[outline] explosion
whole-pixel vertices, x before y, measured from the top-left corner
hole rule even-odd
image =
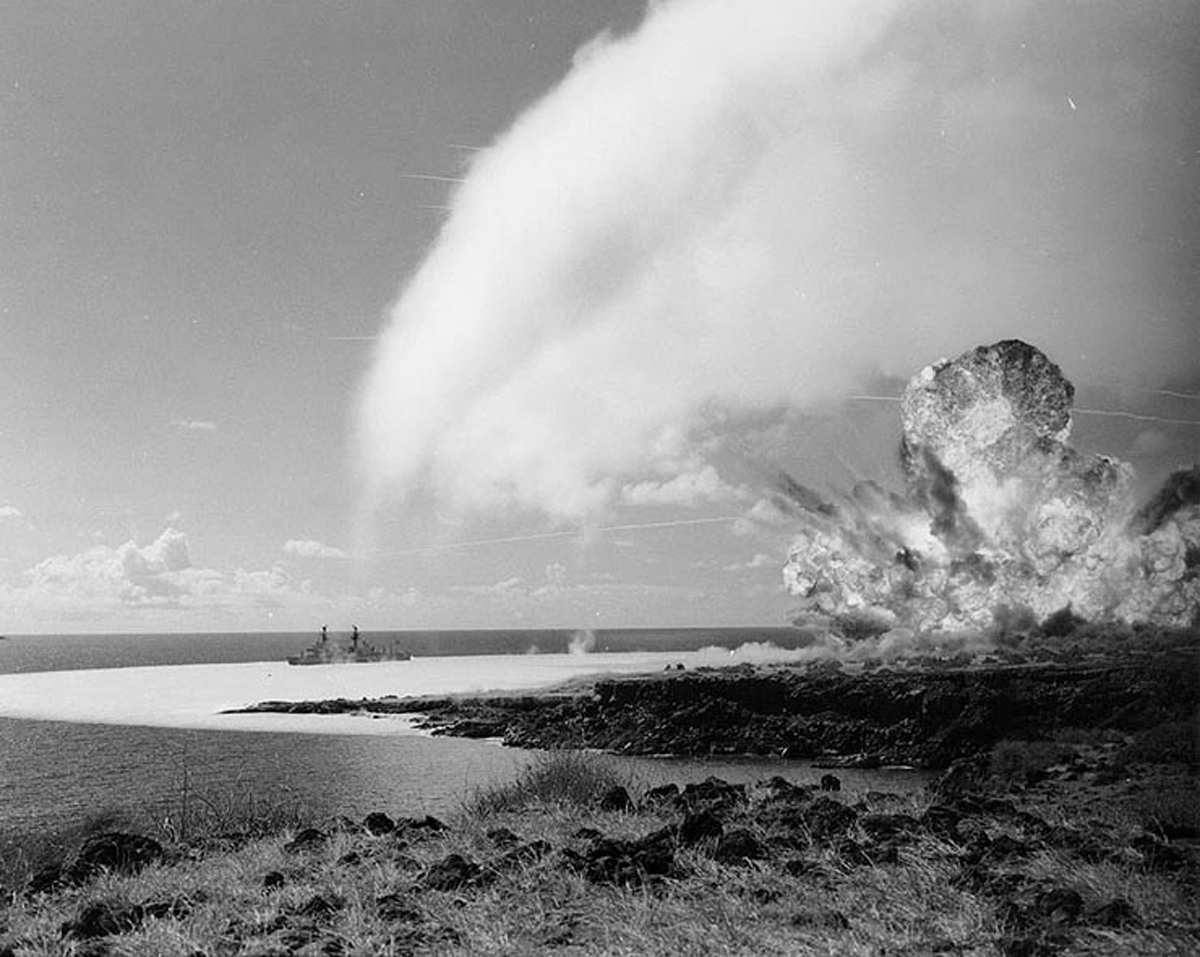
[[[1183,626],[1197,622],[1200,606],[1200,467],[1180,470],[1142,508],[1135,507],[1132,467],[1110,457],[1080,454],[1069,446],[1073,386],[1043,353],[1020,340],[1005,340],[926,367],[908,383],[901,402],[903,436],[899,450],[906,481],[906,495],[889,494],[874,482],[861,482],[838,502],[828,502],[787,478],[783,492],[803,523],[784,570],[785,586],[801,602],[796,623],[830,625],[849,634],[903,627],[925,630],[985,628],[1006,612],[1028,611],[1040,618],[1065,607],[1086,618]]]

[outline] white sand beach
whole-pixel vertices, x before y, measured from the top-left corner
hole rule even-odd
[[[607,654],[545,654],[414,658],[403,662],[301,666],[278,662],[142,667],[0,675],[0,717],[160,727],[351,734],[411,734],[416,733],[408,716],[376,718],[353,715],[221,714],[223,710],[263,701],[422,695],[548,688],[578,676],[653,672],[680,661],[690,668],[699,664],[728,663],[729,654],[716,648],[694,652]]]

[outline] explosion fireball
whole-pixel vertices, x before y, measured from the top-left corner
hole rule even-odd
[[[889,494],[874,482],[861,482],[838,502],[829,502],[788,480],[785,495],[803,521],[784,570],[785,586],[799,601],[797,624],[822,624],[853,635],[899,627],[929,630],[986,628],[1008,613],[1028,611],[1040,618],[1065,607],[1084,618],[1181,626],[1200,622],[1200,466],[1176,471],[1157,494],[1139,509],[1133,498],[1133,470],[1128,464],[1105,456],[1079,454],[1068,443],[1074,390],[1057,365],[1025,341],[1005,340],[926,367],[908,383],[901,402],[903,436],[899,450],[906,479],[906,495]]]

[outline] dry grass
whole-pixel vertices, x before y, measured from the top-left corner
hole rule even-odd
[[[326,844],[300,853],[284,850],[296,827],[228,849],[202,848],[130,877],[105,876],[89,884],[34,898],[13,897],[0,917],[17,954],[78,954],[90,945],[63,937],[62,925],[99,901],[120,907],[182,901],[179,913],[145,918],[136,929],[104,938],[105,954],[162,957],[274,954],[603,955],[921,955],[935,953],[982,956],[1003,953],[1006,931],[995,901],[959,886],[963,846],[924,833],[902,848],[895,864],[855,866],[830,847],[812,846],[803,853],[809,866],[800,873],[786,866],[793,853],[775,847],[766,859],[735,866],[718,863],[703,844],[677,851],[678,876],[632,888],[592,882],[563,864],[565,850],[587,848],[578,830],[591,827],[613,838],[635,838],[679,821],[678,811],[650,808],[631,813],[600,811],[592,793],[562,783],[589,775],[601,790],[615,783],[599,761],[558,756],[526,773],[513,786],[475,795],[445,833],[409,828],[400,837],[329,828]],[[1142,917],[1142,927],[1120,929],[1084,928],[1074,933],[1069,953],[1147,955],[1192,952],[1200,919],[1195,899],[1176,881],[1140,870],[1135,861],[1088,864],[1056,852],[1041,852],[1023,866],[1031,877],[1077,890],[1089,905],[1118,897],[1128,900]],[[443,891],[420,886],[430,867],[452,853],[494,867],[488,880]],[[523,846],[541,839],[554,849],[543,857],[502,866],[501,827],[514,833]],[[761,838],[768,833],[755,823],[765,805],[763,794],[752,790],[739,814]],[[874,810],[921,815],[927,799],[892,799]],[[282,874],[282,886],[268,889],[263,879]]]
[[[635,783],[631,775],[620,770],[603,755],[577,751],[559,751],[541,754],[521,771],[512,782],[476,790],[464,804],[467,816],[481,816],[529,808],[559,805],[581,807],[594,803],[611,788],[618,787],[633,789]]]

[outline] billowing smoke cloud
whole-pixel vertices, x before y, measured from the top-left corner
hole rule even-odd
[[[437,244],[399,298],[362,390],[358,427],[359,457],[372,501],[432,490],[447,507],[473,510],[513,504],[574,518],[611,505],[629,483],[701,471],[723,413],[834,401],[875,373],[907,375],[933,359],[1004,337],[1025,337],[1056,357],[1076,380],[1112,375],[1148,382],[1195,372],[1200,343],[1193,327],[1196,164],[1187,136],[1198,7],[1193,4],[1062,4],[759,0],[681,0],[654,5],[635,35],[597,40],[581,52],[566,79],[473,162]]]

